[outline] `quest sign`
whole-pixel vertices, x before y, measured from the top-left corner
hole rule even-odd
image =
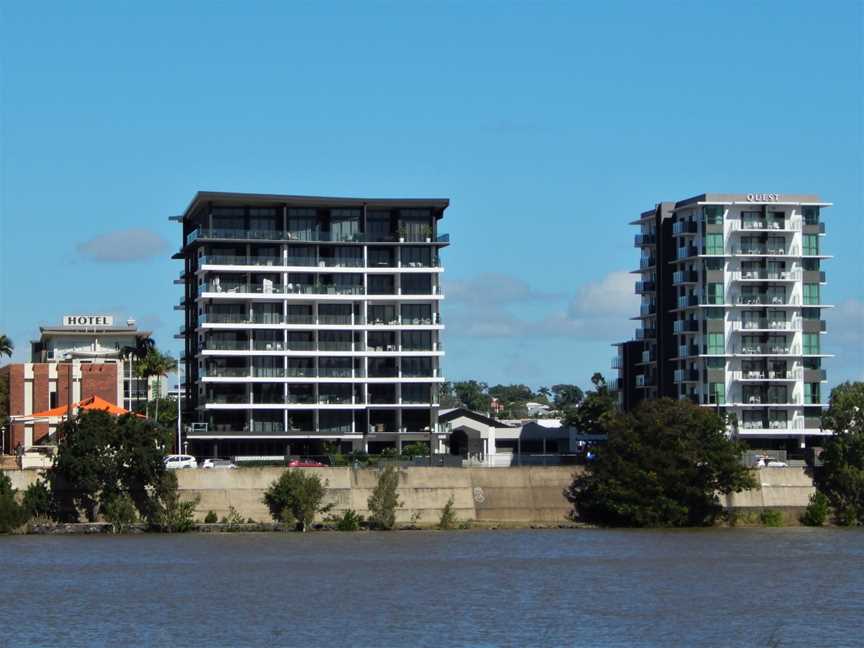
[[[746,197],[748,202],[774,202],[780,200],[780,194],[774,193],[748,193]]]
[[[105,315],[65,315],[62,320],[62,325],[65,327],[109,327],[113,326],[113,316]]]

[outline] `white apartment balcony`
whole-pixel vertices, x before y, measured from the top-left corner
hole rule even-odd
[[[730,222],[732,232],[749,234],[762,232],[779,233],[789,232],[792,233],[801,231],[801,220],[787,218],[782,221],[773,221],[764,219],[748,220],[743,220],[734,217]]]
[[[801,281],[802,277],[802,270],[782,271],[770,271],[764,270],[752,271],[735,271],[731,273],[731,277],[732,281],[745,283],[752,282],[757,282],[784,283]]]
[[[368,301],[376,300],[427,301],[440,300],[444,298],[443,290],[436,286],[431,287],[431,293],[406,292],[398,289],[394,293],[378,294],[368,294],[363,285],[335,285],[290,283],[283,285],[265,281],[260,284],[229,284],[220,282],[206,283],[196,299],[225,300],[255,300],[259,299],[270,300],[277,298],[291,300],[355,301],[359,298]]]
[[[799,306],[801,302],[800,298],[796,295],[786,295],[766,293],[750,293],[748,294],[739,294],[731,295],[731,304],[738,306],[784,307],[793,306]]]
[[[732,244],[727,247],[727,255],[737,257],[763,257],[767,256],[774,257],[801,257],[798,245],[752,244]]]
[[[796,356],[801,355],[800,350],[800,346],[796,344],[774,343],[758,343],[760,344],[733,345],[731,355],[746,356],[776,356],[780,357],[787,356]]]
[[[347,234],[334,234],[333,232],[304,230],[300,232],[294,232],[278,230],[212,229],[199,227],[186,236],[186,245],[198,240],[227,241],[243,241],[258,242],[262,241],[347,243],[402,244],[418,243],[449,244],[449,234],[441,234],[433,237],[430,232],[425,235],[407,235],[403,234],[381,235],[369,235],[358,232]]]
[[[803,372],[801,368],[794,368],[785,370],[750,370],[746,371],[740,370],[730,372],[730,376],[733,381],[744,383],[781,382],[795,382],[803,378]]]
[[[417,330],[440,331],[446,329],[437,315],[432,318],[401,318],[384,323],[380,320],[368,321],[359,316],[351,317],[332,315],[307,316],[272,314],[262,314],[267,316],[213,313],[199,315],[198,330],[305,330],[331,330],[410,331]]]
[[[764,319],[741,321],[732,321],[732,330],[738,333],[747,334],[761,332],[796,332],[802,329],[801,319],[796,317],[790,320]]]
[[[199,272],[310,272],[314,271],[332,274],[355,274],[362,273],[379,274],[442,273],[445,269],[435,261],[428,263],[416,261],[403,263],[395,261],[393,265],[379,265],[365,266],[363,259],[333,258],[316,260],[305,257],[289,257],[285,259],[279,257],[231,256],[210,255],[201,257]]]

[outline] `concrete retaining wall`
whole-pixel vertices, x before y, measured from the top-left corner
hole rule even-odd
[[[458,520],[521,523],[564,521],[570,508],[562,493],[572,479],[574,467],[524,467],[495,469],[473,468],[458,469],[413,467],[401,470],[398,493],[402,504],[397,513],[397,521],[407,523],[419,514],[418,523],[428,525],[437,523],[443,508],[452,496]],[[221,518],[232,506],[241,516],[259,521],[270,520],[269,513],[262,500],[264,491],[284,472],[281,468],[249,468],[229,471],[178,471],[178,482],[184,497],[201,497],[196,511],[202,517],[211,509]],[[333,515],[351,509],[368,517],[367,500],[377,483],[378,471],[374,469],[322,468],[303,470],[316,473],[327,483],[327,502],[333,504]]]
[[[555,523],[563,521],[571,509],[562,493],[580,467],[561,466],[539,467],[522,467],[504,468],[435,468],[413,467],[400,470],[399,495],[403,505],[397,513],[397,522],[406,523],[419,513],[418,525],[433,525],[439,520],[442,510],[451,496],[458,519],[487,523]],[[262,500],[264,491],[282,474],[284,468],[245,468],[234,470],[177,470],[179,486],[184,499],[200,496],[197,513],[200,520],[212,509],[221,519],[232,507],[243,517],[262,522],[270,521],[270,515]],[[727,508],[740,510],[783,509],[803,509],[814,491],[812,480],[802,468],[764,468],[756,471],[757,489],[727,496],[724,502]],[[338,514],[350,508],[368,517],[367,500],[377,482],[378,470],[344,468],[302,469],[320,475],[327,483],[327,501],[334,504],[333,513]],[[6,471],[16,489],[22,490],[38,479],[38,472],[33,470]]]

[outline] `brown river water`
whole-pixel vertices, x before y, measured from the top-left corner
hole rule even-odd
[[[508,646],[863,646],[864,638],[864,530],[790,528],[786,529],[715,529],[691,531],[553,530],[359,533],[150,535],[117,537],[0,537],[2,624],[0,645],[20,646]]]

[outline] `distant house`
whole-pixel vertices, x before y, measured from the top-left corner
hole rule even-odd
[[[444,439],[441,444],[441,450],[450,454],[461,455],[465,461],[473,464],[491,466],[503,466],[561,462],[560,456],[574,454],[583,439],[574,428],[565,425],[558,419],[500,420],[463,408],[440,411],[439,421],[442,425]]]
[[[529,418],[534,418],[540,416],[545,415],[551,412],[553,408],[547,404],[535,402],[528,402],[525,404]]]

